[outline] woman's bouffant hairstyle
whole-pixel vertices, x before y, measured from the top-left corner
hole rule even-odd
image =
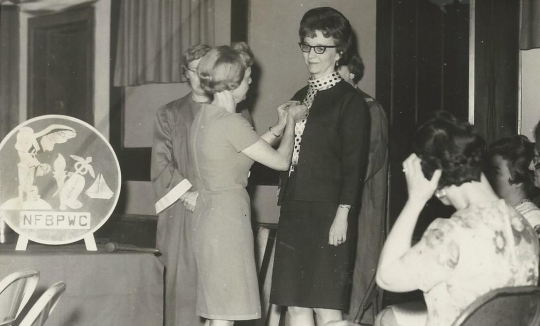
[[[300,42],[303,42],[305,37],[315,37],[317,29],[327,38],[332,37],[337,47],[337,52],[341,54],[338,64],[343,65],[349,62],[350,55],[354,40],[353,32],[350,23],[342,13],[331,7],[322,7],[309,10],[304,15],[301,21],[299,30]]]
[[[528,191],[532,186],[534,182],[534,175],[533,171],[529,170],[529,166],[534,156],[534,143],[530,142],[524,135],[517,135],[516,136],[508,137],[493,142],[489,147],[488,154],[490,159],[499,154],[505,162],[506,161],[511,178],[508,180],[510,184],[516,184],[523,183],[525,186],[525,190]]]
[[[351,73],[351,78],[354,84],[356,84],[363,78],[364,72],[364,66],[363,61],[359,55],[358,54],[354,54],[347,65],[347,70],[348,68],[350,75]]]
[[[201,60],[198,67],[198,73],[202,89],[208,93],[213,94],[224,91],[238,88],[244,77],[245,71],[248,67],[248,63],[245,59],[250,56],[246,51],[238,51],[229,46],[224,45],[214,48],[207,53]]]
[[[184,52],[183,56],[182,65],[183,74],[184,73],[190,62],[197,60],[201,58],[208,53],[211,49],[211,47],[205,44],[199,44],[191,46]]]
[[[231,48],[240,54],[240,55],[246,66],[246,68],[252,66],[254,62],[254,55],[252,51],[247,44],[248,43],[242,42],[235,42],[231,44]]]
[[[421,160],[422,169],[426,178],[431,179],[435,170],[440,169],[443,171],[438,185],[438,189],[453,185],[459,186],[467,182],[476,181],[480,181],[483,164],[483,159],[485,155],[485,141],[475,130],[473,126],[467,122],[460,121],[451,114],[445,111],[436,111],[432,118],[419,127],[415,134],[413,143],[414,151]]]

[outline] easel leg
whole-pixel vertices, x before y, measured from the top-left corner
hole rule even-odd
[[[97,248],[94,236],[93,237],[93,233],[92,233],[84,236],[84,240],[87,251],[97,251]]]
[[[17,251],[26,251],[29,239],[26,236],[22,235],[19,234],[17,243],[16,248]]]

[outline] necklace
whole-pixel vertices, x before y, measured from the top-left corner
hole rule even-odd
[[[519,203],[518,203],[512,206],[515,208],[521,205],[526,202],[531,202],[531,200],[527,198],[522,199]]]

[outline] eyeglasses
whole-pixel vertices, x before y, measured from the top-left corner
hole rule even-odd
[[[193,72],[193,73],[197,73],[197,69],[195,68],[191,68],[188,66],[184,66],[186,65],[182,66],[187,70]]]
[[[533,157],[532,164],[535,170],[536,168],[536,170],[540,169],[540,156],[535,150],[535,156]]]
[[[302,52],[306,53],[310,53],[311,49],[313,49],[316,54],[323,54],[326,50],[328,48],[337,48],[337,46],[322,46],[324,45],[311,46],[307,44],[299,42],[300,43],[298,43]]]

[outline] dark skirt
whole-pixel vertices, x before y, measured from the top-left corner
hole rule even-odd
[[[294,194],[294,182],[295,172],[292,173],[281,208],[277,237],[275,257],[272,279],[271,303],[283,306],[292,306],[344,310],[348,308],[354,264],[354,257],[356,246],[356,218],[357,214],[350,211],[346,242],[337,247],[329,245],[329,231],[334,219],[339,203],[311,202],[293,200]]]

